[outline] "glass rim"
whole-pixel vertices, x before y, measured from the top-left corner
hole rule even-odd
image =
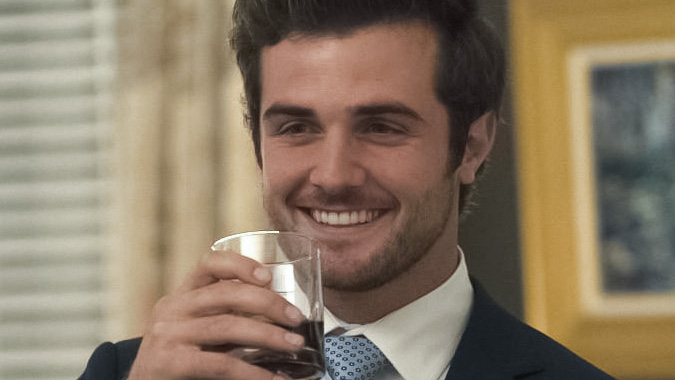
[[[239,233],[223,237],[215,241],[210,247],[212,251],[224,251],[221,249],[216,248],[216,246],[226,241],[232,240],[244,237],[253,236],[284,235],[288,235],[303,238],[313,245],[315,254],[309,253],[301,257],[291,260],[268,263],[261,263],[265,266],[270,266],[286,264],[291,264],[300,261],[307,260],[311,260],[320,256],[320,247],[318,241],[301,233],[294,231],[266,230],[261,230],[257,231],[252,231]]]

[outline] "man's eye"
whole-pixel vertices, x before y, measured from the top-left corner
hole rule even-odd
[[[399,129],[401,128],[396,128],[390,125],[382,123],[372,123],[368,125],[368,130],[370,133],[381,134],[398,134],[403,132]]]
[[[278,133],[280,135],[286,135],[301,134],[309,132],[310,128],[307,124],[303,123],[293,122],[295,123],[290,123],[286,124],[279,128]]]
[[[380,145],[393,146],[405,143],[409,137],[411,137],[410,129],[405,124],[379,120],[371,120],[370,122],[364,123],[360,130],[361,138],[372,143]]]

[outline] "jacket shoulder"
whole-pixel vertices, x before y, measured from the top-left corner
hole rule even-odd
[[[121,341],[117,343],[105,342],[98,346],[92,354],[83,373],[77,380],[122,380],[126,378],[140,346],[141,338],[132,339]]]
[[[511,315],[495,303],[480,286],[474,282],[474,302],[467,326],[461,339],[450,369],[448,380],[469,378],[500,379],[565,380],[569,379],[584,380],[611,380],[611,377],[551,338],[524,323]]]
[[[523,348],[520,352],[529,357],[531,362],[527,364],[531,371],[531,379],[562,380],[570,379],[589,380],[613,380],[613,378],[583,358],[579,356],[558,342],[537,330],[517,320],[514,322],[520,325],[519,339]]]

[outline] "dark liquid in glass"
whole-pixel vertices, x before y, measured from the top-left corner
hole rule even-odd
[[[302,350],[295,352],[291,352],[275,351],[267,349],[255,348],[236,348],[227,351],[231,355],[236,356],[247,362],[264,368],[274,373],[282,373],[292,379],[311,380],[316,380],[321,379],[324,373],[323,338],[323,322],[315,321],[307,321],[296,327],[292,328],[281,326],[304,337],[305,341],[305,346]]]

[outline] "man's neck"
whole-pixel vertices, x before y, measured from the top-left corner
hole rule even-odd
[[[327,308],[337,317],[346,322],[362,324],[373,322],[398,309],[403,307],[437,288],[453,274],[459,264],[459,255],[456,245],[456,239],[450,244],[440,241],[414,265],[401,275],[381,286],[367,291],[348,291],[324,288],[324,302]]]

